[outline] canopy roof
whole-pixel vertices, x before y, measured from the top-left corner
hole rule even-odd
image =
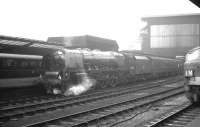
[[[54,50],[62,48],[62,45],[58,44],[50,44],[44,41],[38,40],[28,39],[24,38],[14,37],[0,35],[0,52],[8,53],[12,53],[27,54],[32,54],[43,55],[48,52],[52,50]]]

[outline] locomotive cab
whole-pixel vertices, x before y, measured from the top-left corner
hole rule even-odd
[[[184,69],[185,73],[184,72],[185,80],[185,87],[186,97],[193,103],[199,102],[200,100],[200,48],[199,47],[192,50],[187,53],[186,58],[184,65]]]

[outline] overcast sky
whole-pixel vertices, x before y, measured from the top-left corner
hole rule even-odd
[[[9,36],[20,37],[42,40],[47,40],[47,37],[54,36],[66,36],[91,35],[113,39],[117,41],[121,49],[134,49],[138,48],[137,39],[140,30],[145,24],[140,21],[140,17],[155,15],[185,14],[194,13],[200,13],[200,9],[193,4],[188,0],[120,0],[0,0],[1,5],[0,6],[0,34]]]

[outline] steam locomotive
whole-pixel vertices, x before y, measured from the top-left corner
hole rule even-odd
[[[196,103],[200,101],[200,85],[199,87],[200,83],[200,47],[197,47],[189,51],[186,55],[186,59],[184,64],[185,76],[185,92],[186,96],[192,103]]]
[[[183,68],[183,64],[182,60],[173,59],[153,56],[138,54],[136,54],[129,52],[104,51],[84,49],[67,49],[63,48],[55,51],[43,57],[42,64],[43,72],[40,77],[41,77],[41,81],[45,88],[48,93],[56,94],[73,95],[77,95],[85,92],[91,89],[101,89],[107,87],[115,87],[118,85],[126,84],[129,82],[135,82],[133,81],[152,79],[168,76],[172,76],[176,75],[181,74]]]

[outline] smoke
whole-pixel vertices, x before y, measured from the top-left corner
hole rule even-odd
[[[79,95],[91,89],[96,83],[96,82],[95,80],[88,77],[87,74],[88,73],[83,73],[85,74],[81,75],[81,83],[80,83],[77,85],[75,85],[69,88],[69,89],[63,94],[67,96],[72,95]]]

